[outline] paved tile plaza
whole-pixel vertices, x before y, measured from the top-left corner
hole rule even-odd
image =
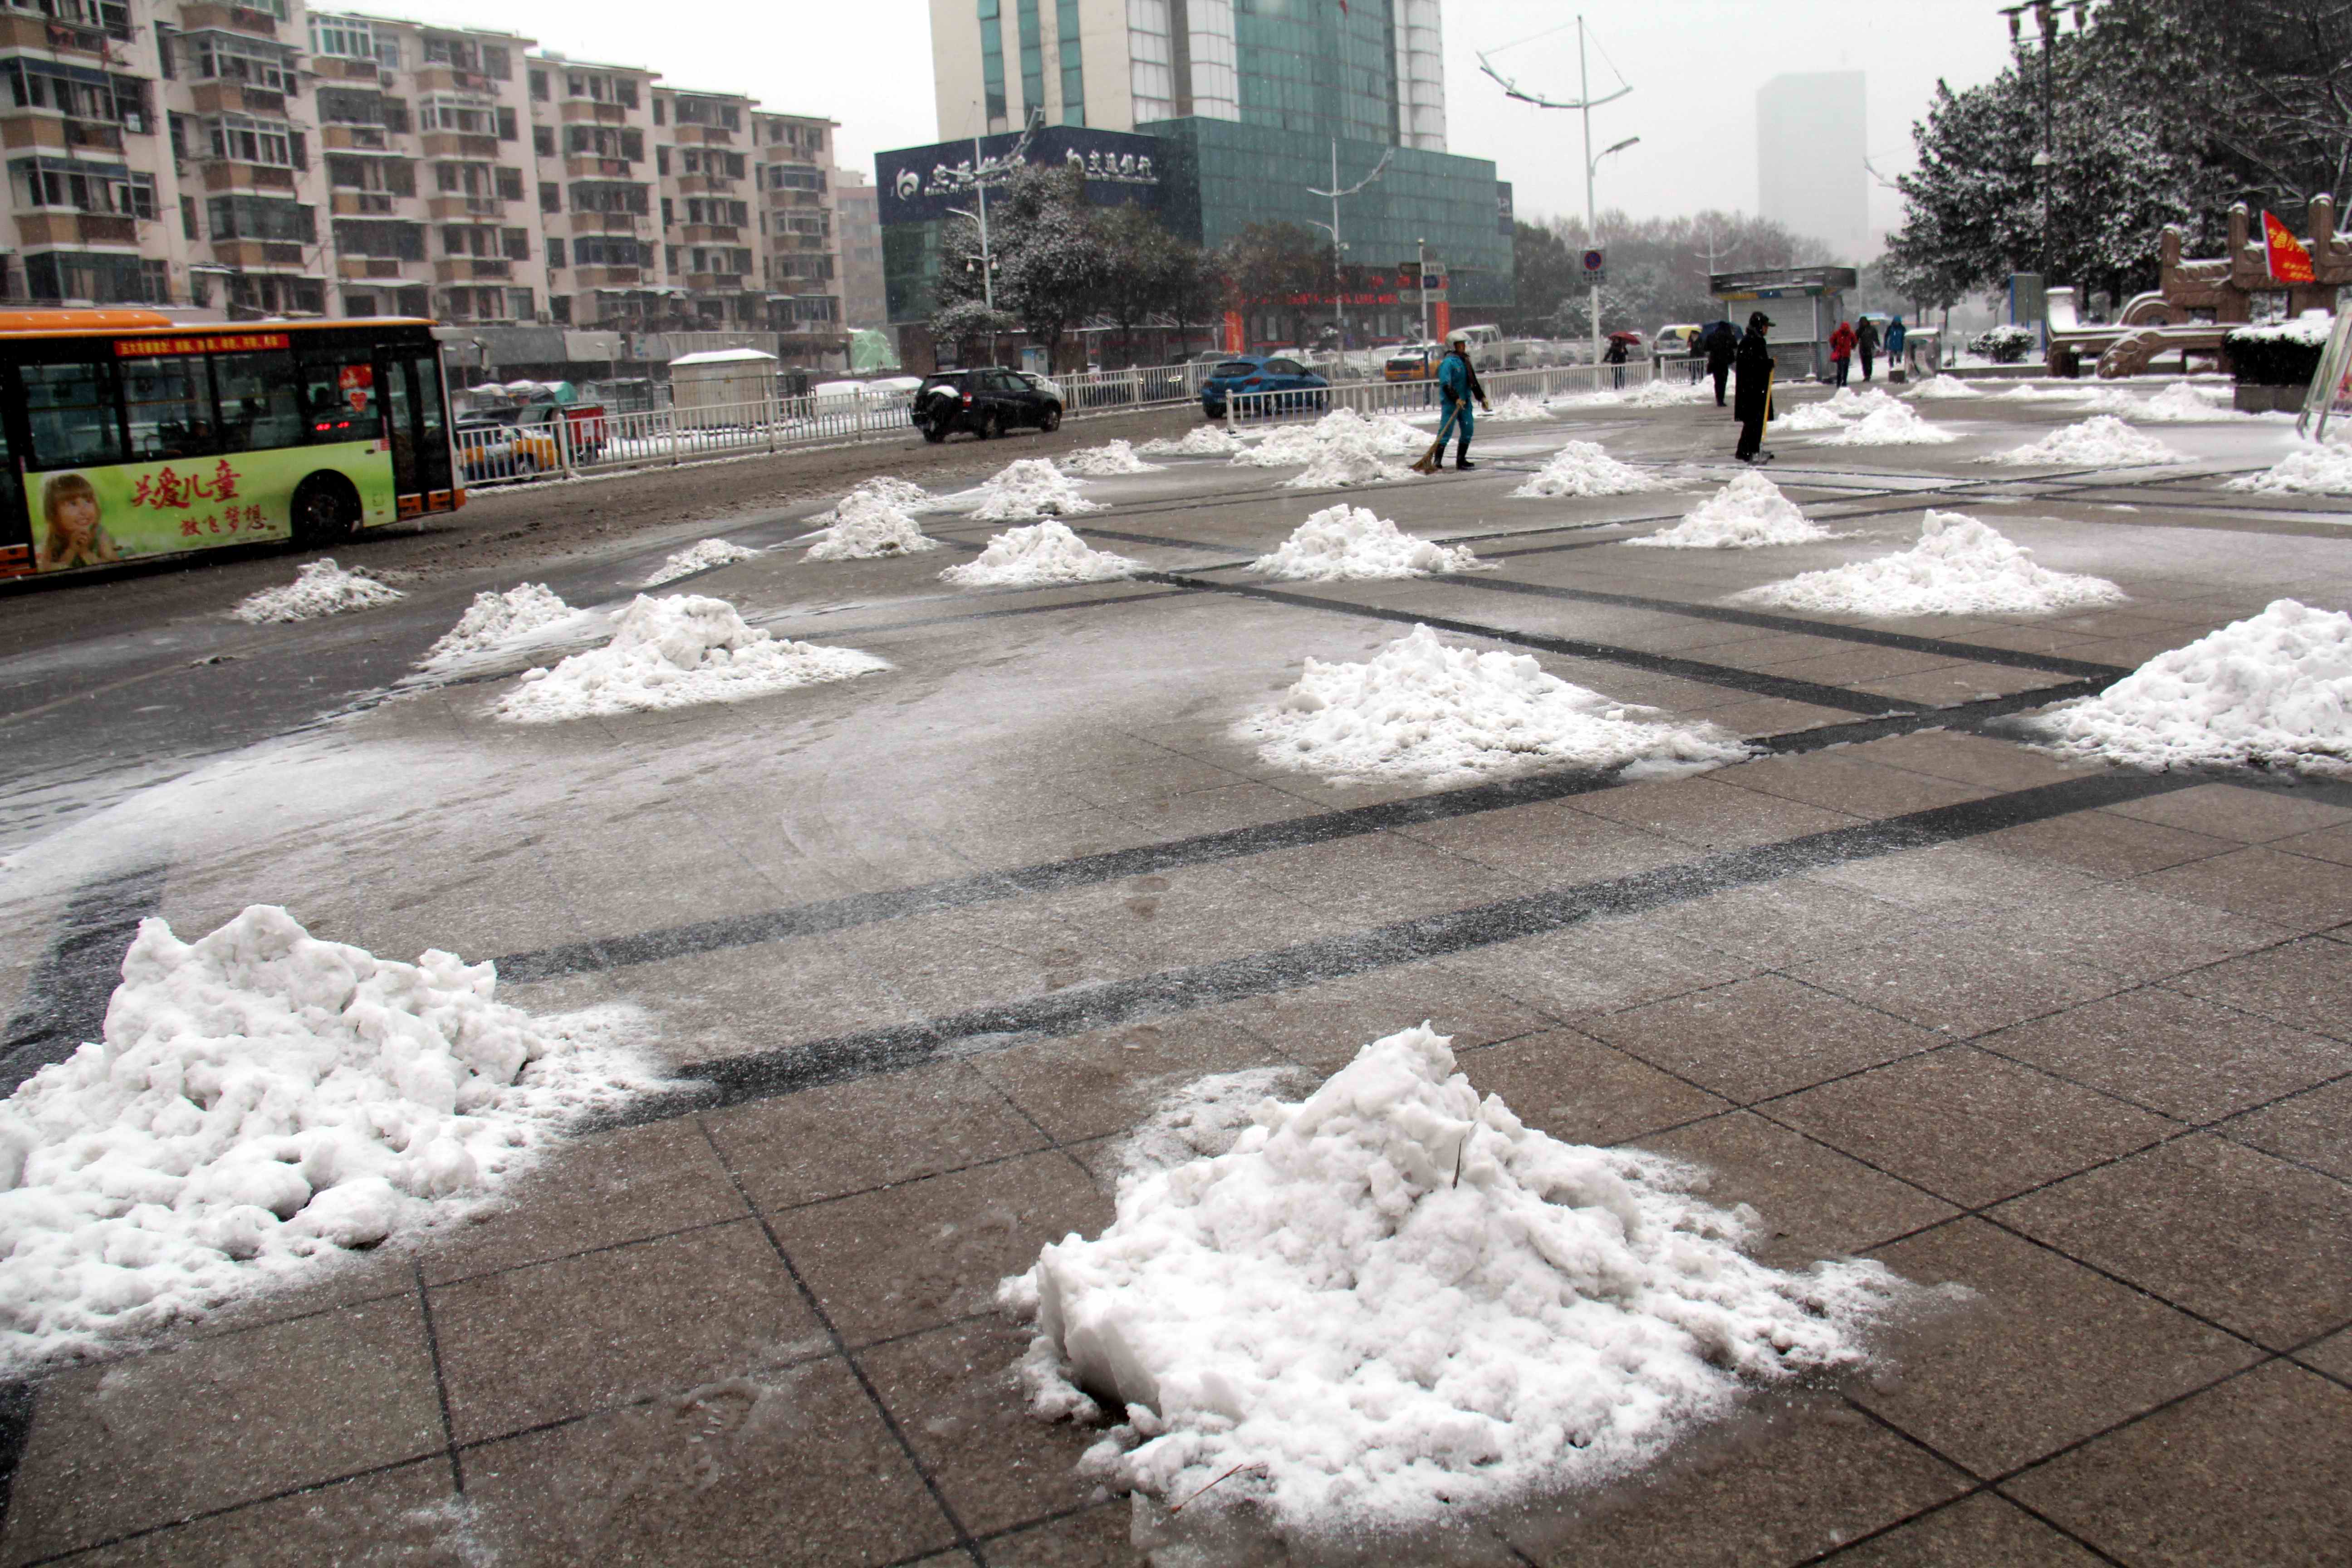
[[[1144,579],[1045,590],[952,593],[934,574],[992,529],[937,516],[938,555],[822,565],[783,550],[693,580],[772,631],[881,654],[891,673],[730,706],[522,729],[488,717],[503,680],[433,684],[251,746],[25,840],[0,905],[12,1046],[89,1037],[131,926],[156,911],[190,937],[256,901],[282,902],[315,933],[404,958],[432,945],[499,961],[501,997],[549,1013],[614,1002],[643,1009],[679,1083],[578,1138],[467,1224],[374,1250],[175,1335],[15,1387],[0,1416],[16,1461],[1,1552],[13,1563],[1091,1563],[1282,1562],[1242,1521],[1176,1519],[1075,1476],[1093,1431],[1030,1418],[1013,1369],[1027,1341],[991,1299],[1045,1243],[1109,1220],[1121,1140],[1168,1090],[1205,1074],[1272,1066],[1303,1090],[1377,1036],[1431,1019],[1473,1083],[1557,1138],[1660,1150],[1709,1169],[1711,1201],[1754,1206],[1768,1263],[1864,1255],[1939,1293],[1877,1334],[1869,1374],[1765,1395],[1636,1479],[1474,1517],[1411,1542],[1316,1549],[1337,1561],[1647,1564],[2336,1563],[2352,1545],[2352,787],[2257,775],[2158,774],[2059,763],[2020,743],[2011,722],[2288,595],[2328,608],[2352,603],[2352,548],[2336,505],[2237,496],[2221,480],[2285,449],[2271,427],[2167,429],[2189,467],[2021,476],[1967,459],[2038,435],[2055,415],[1952,407],[1958,447],[1784,453],[1772,477],[1817,520],[1864,537],[1759,552],[1614,549],[1719,485],[1730,431],[1710,406],[1495,427],[1485,471],[1363,493],[1409,531],[1468,541],[1500,570],[1437,580],[1270,586],[1238,567],[1328,500],[1210,460],[1092,485],[1087,539],[1146,561]],[[1562,773],[1465,787],[1339,786],[1265,763],[1228,728],[1315,658],[1361,658],[1415,622],[1755,741],[1758,761],[1669,781]],[[2114,578],[2131,603],[2087,614],[1869,622],[1728,608],[1738,588],[1902,544],[1928,504],[1990,521],[2051,565]],[[373,659],[387,687],[490,578],[428,579],[358,647],[355,616],[268,631],[276,658]],[[1507,493],[1565,434],[1686,471],[1681,493],[1535,502]],[[684,533],[549,575],[575,605],[614,600]],[[760,544],[803,532],[805,505],[730,534]]]

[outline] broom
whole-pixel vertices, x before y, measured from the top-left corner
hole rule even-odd
[[[1449,406],[1433,445],[1422,458],[1409,466],[1414,471],[1426,476],[1437,471],[1443,449],[1450,436],[1462,405],[1456,404]]]

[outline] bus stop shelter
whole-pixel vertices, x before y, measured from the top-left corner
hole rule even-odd
[[[1810,373],[1816,380],[1829,377],[1828,340],[1843,313],[1845,293],[1858,285],[1854,268],[1820,266],[1709,274],[1709,292],[1725,304],[1727,319],[1744,328],[1746,312],[1738,309],[1742,303],[1761,310],[1775,322],[1769,333],[1781,379],[1804,373],[1806,362],[1794,358],[1792,351],[1803,350],[1810,355]]]

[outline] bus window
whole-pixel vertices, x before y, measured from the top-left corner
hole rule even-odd
[[[436,356],[428,353],[407,362],[419,415],[418,468],[420,483],[426,490],[446,490],[451,487],[450,446],[442,395],[440,369]]]
[[[291,353],[280,351],[215,355],[212,369],[218,402],[222,451],[270,450],[302,444],[309,426],[302,414],[301,391]]]
[[[131,455],[135,461],[209,455],[217,449],[205,356],[187,354],[128,359],[121,363]]]
[[[314,445],[379,439],[383,434],[371,350],[365,346],[338,351],[318,351],[303,355],[300,362],[303,406],[309,423],[308,440]]]
[[[29,465],[36,469],[74,468],[121,462],[123,456],[115,392],[114,364],[110,360],[25,364],[19,366],[30,437]]]

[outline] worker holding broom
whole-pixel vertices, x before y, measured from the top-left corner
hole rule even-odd
[[[1476,467],[1466,457],[1475,424],[1470,400],[1491,412],[1491,407],[1468,355],[1466,335],[1455,333],[1449,338],[1448,352],[1441,363],[1438,376],[1443,413],[1437,439],[1426,459],[1432,471],[1443,466],[1443,452],[1449,432],[1457,439],[1455,469],[1466,471]]]

